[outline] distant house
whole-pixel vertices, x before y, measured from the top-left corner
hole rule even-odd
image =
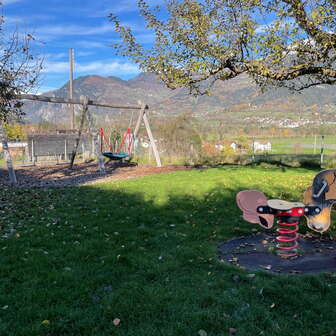
[[[237,152],[242,151],[242,146],[239,144],[235,142],[229,141],[225,141],[225,140],[220,143],[217,143],[215,146],[216,150],[219,152],[223,151],[226,148],[230,147],[233,151],[233,152]]]
[[[254,141],[256,142],[252,143],[253,151],[256,152],[270,152],[272,150],[272,146],[270,142],[262,142]]]
[[[235,142],[232,142],[230,145],[230,146],[233,150],[235,152],[239,149],[241,149],[241,146]]]
[[[220,152],[221,151],[224,149],[224,145],[220,144],[216,144],[215,147],[217,150],[218,151]]]

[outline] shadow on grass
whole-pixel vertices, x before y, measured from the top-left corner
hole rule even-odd
[[[255,226],[242,220],[240,211],[235,204],[235,193],[249,185],[225,186],[219,181],[214,187],[206,187],[201,176],[189,182],[187,191],[175,180],[162,185],[158,184],[159,179],[145,179],[117,186],[107,185],[60,189],[15,189],[2,196],[3,223],[8,238],[1,238],[2,261],[0,291],[1,320],[0,335],[123,335],[151,336],[200,335],[217,336],[229,334],[229,328],[236,328],[238,335],[320,335],[331,331],[335,326],[332,312],[336,295],[336,278],[312,277],[279,277],[258,273],[252,277],[246,272],[221,263],[216,258],[216,250],[219,242],[238,235],[248,235]],[[273,187],[274,194],[281,194],[281,188],[276,183]]]

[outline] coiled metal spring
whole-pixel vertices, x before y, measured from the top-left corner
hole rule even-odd
[[[292,257],[296,256],[298,251],[299,243],[298,245],[298,240],[299,220],[293,220],[293,217],[282,217],[276,222],[280,227],[276,230],[279,235],[276,238],[277,242],[278,242],[276,246],[278,251],[278,255],[285,258]]]

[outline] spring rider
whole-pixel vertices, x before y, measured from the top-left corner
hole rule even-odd
[[[249,222],[258,224],[267,230],[273,228],[274,218],[278,218],[276,222],[278,224],[276,242],[277,253],[280,257],[287,258],[297,256],[299,246],[298,239],[299,222],[301,217],[306,217],[308,227],[314,231],[322,233],[329,229],[331,221],[331,212],[332,206],[336,201],[336,169],[322,171],[314,177],[312,185],[304,192],[303,203],[299,202],[289,202],[284,200],[274,199],[268,200],[266,196],[260,191],[256,190],[247,190],[239,192],[236,197],[238,207],[242,210],[244,219]]]

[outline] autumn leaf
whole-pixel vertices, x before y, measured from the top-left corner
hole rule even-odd
[[[249,274],[246,276],[249,278],[253,278],[257,275],[253,273]]]
[[[112,322],[115,326],[118,326],[120,324],[121,320],[118,318],[114,318]]]

